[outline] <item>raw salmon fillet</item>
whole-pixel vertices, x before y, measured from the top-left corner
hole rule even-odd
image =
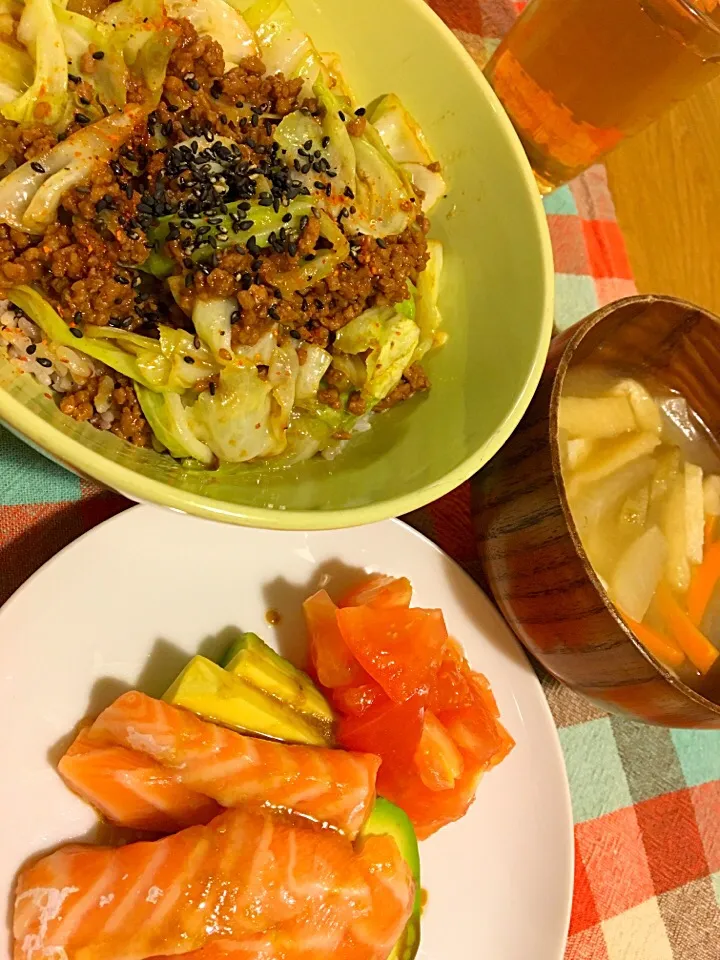
[[[394,840],[388,836],[372,836],[362,843],[357,860],[368,887],[371,908],[364,912],[354,911],[348,898],[331,898],[310,913],[280,925],[272,932],[240,940],[230,939],[214,940],[205,947],[186,956],[184,960],[332,960],[386,960],[403,932],[413,909],[415,890],[412,875]]]
[[[175,774],[177,783],[213,799],[224,807],[267,806],[288,810],[336,827],[352,839],[356,837],[374,802],[376,775],[381,760],[373,755],[301,745],[290,745],[243,735],[201,719],[190,712],[137,692],[130,692],[123,695],[102,713],[90,728],[89,737],[97,743],[113,743],[145,754]]]
[[[340,924],[346,927],[349,919],[367,916],[373,903],[365,864],[345,838],[335,831],[295,825],[267,811],[228,810],[206,826],[195,826],[159,840],[109,848],[74,845],[62,848],[22,871],[17,883],[14,918],[15,960],[137,960],[158,956],[175,956],[197,950],[217,938],[241,941],[335,904]]]
[[[215,801],[182,785],[173,773],[146,755],[113,744],[99,745],[93,742],[86,727],[81,731],[58,764],[58,770],[70,788],[90,803],[109,821],[120,826],[161,833],[171,833],[189,826],[207,823],[221,812],[221,808]]]

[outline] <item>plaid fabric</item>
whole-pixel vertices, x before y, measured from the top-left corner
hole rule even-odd
[[[572,790],[576,847],[575,895],[566,960],[720,960],[720,733],[653,729],[607,716],[550,679],[541,677],[559,731]],[[85,483],[42,457],[0,428],[0,604],[44,562],[85,530],[130,505],[120,497]],[[555,256],[558,327],[563,329],[602,304],[635,291],[602,167],[594,169],[545,200]],[[507,0],[430,0],[481,66],[523,5]],[[481,581],[470,516],[469,489],[467,485],[407,519]]]

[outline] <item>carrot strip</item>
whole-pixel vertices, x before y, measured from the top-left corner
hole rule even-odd
[[[626,624],[645,648],[660,661],[672,667],[679,667],[685,659],[685,655],[675,642],[646,624],[635,620],[621,610],[621,615]]]
[[[702,563],[694,567],[687,596],[687,608],[690,619],[696,626],[700,625],[708,604],[720,578],[720,540],[706,547]]]
[[[717,516],[707,515],[705,519],[704,532],[704,541],[705,549],[706,551],[714,539]]]
[[[658,588],[656,596],[659,611],[666,622],[675,640],[696,668],[703,674],[707,673],[720,654],[718,650],[702,633],[680,606],[668,585],[663,581]]]

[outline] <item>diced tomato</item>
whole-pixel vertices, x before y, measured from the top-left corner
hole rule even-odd
[[[412,598],[412,587],[410,582],[406,577],[396,578],[376,573],[358,584],[342,597],[339,607],[359,606],[364,605],[377,609],[400,607],[408,608]]]
[[[372,753],[380,756],[389,769],[406,770],[410,769],[422,733],[424,709],[420,698],[413,698],[402,704],[396,704],[388,700],[372,706],[360,717],[345,717],[340,719],[336,730],[338,744],[346,749]]]
[[[437,711],[462,706],[468,706],[474,701],[469,679],[470,670],[458,645],[451,638],[446,645],[437,675],[428,695],[428,708]]]
[[[337,608],[325,590],[321,590],[306,600],[303,605],[304,612],[309,635],[309,648],[313,669],[320,684],[327,688],[341,687],[363,683],[368,676],[357,661],[343,639],[337,623]]]
[[[455,743],[442,724],[430,710],[426,710],[421,737],[414,759],[420,778],[427,788],[434,791],[442,791],[452,789],[463,770],[463,759]]]
[[[475,797],[475,793],[483,771],[470,757],[463,757],[464,769],[452,789],[440,791],[429,789],[423,782],[417,770],[392,767],[383,763],[380,768],[377,781],[378,793],[405,810],[412,821],[419,839],[425,839],[445,825],[464,816]]]
[[[485,770],[495,767],[510,751],[514,745],[514,741],[499,721],[499,713],[496,702],[485,677],[478,673],[470,672],[468,676],[472,698],[470,705],[452,708],[438,711],[438,717],[464,755],[469,756]]]
[[[380,686],[368,675],[365,683],[355,686],[337,688],[331,691],[331,700],[336,711],[342,715],[361,716],[376,704],[381,702],[390,703],[389,699]]]
[[[394,702],[403,703],[414,696],[426,696],[435,678],[447,639],[447,632],[441,610],[432,610],[395,608],[379,610],[368,607],[348,607],[337,610],[337,621],[343,639],[362,667],[375,679]]]

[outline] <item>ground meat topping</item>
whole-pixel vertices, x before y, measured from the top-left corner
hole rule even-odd
[[[190,318],[197,300],[231,299],[238,304],[230,319],[232,347],[254,345],[270,328],[303,343],[331,350],[336,332],[369,308],[393,306],[406,300],[428,260],[426,218],[408,201],[409,225],[400,235],[381,238],[352,233],[347,226],[355,212],[353,191],[346,191],[336,221],[349,243],[349,253],[329,274],[305,290],[284,282],[332,248],[316,208],[291,226],[282,210],[296,199],[312,195],[303,179],[309,172],[330,197],[334,172],[316,143],[305,144],[304,154],[289,165],[274,138],[278,122],[298,108],[320,119],[322,111],[315,99],[302,100],[303,80],[267,74],[261,60],[252,56],[227,72],[221,44],[198,33],[188,20],[167,20],[175,39],[159,104],[109,162],[99,163],[89,176],[62,197],[56,220],[40,237],[0,225],[0,297],[17,284],[35,284],[69,325],[108,325],[157,337],[159,322],[194,332]],[[97,117],[100,108],[91,85],[76,76],[70,86],[76,112],[67,132],[58,137],[42,122],[22,127],[0,119],[0,161],[18,164],[44,156],[60,140]],[[147,446],[152,436],[129,380],[109,372],[116,409],[112,430],[135,445]],[[367,402],[342,374],[331,367],[318,394],[319,402],[359,417],[367,411]],[[60,408],[75,419],[101,425],[94,405],[102,378],[94,377],[64,393]],[[283,219],[262,248],[248,236],[247,212],[259,203]],[[414,365],[377,409],[385,409],[429,387],[426,376]],[[137,270],[153,252],[165,256],[170,283]],[[127,86],[128,103],[145,103],[148,96],[140,78],[130,73]],[[368,122],[363,110],[346,118],[349,135],[362,137]],[[80,0],[95,16],[106,0]],[[217,377],[201,381],[194,389],[215,391]],[[91,51],[82,67],[89,76],[98,65]],[[170,224],[158,241],[157,223]]]

